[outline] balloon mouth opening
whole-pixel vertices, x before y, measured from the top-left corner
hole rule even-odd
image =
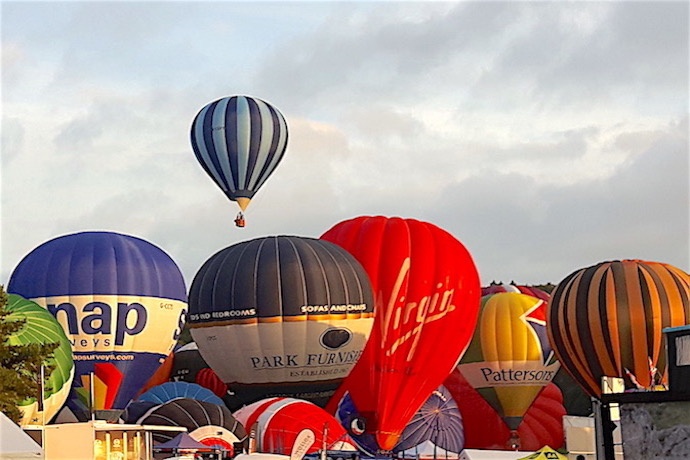
[[[245,197],[239,197],[235,199],[235,200],[242,211],[245,211],[249,204],[251,200],[251,198]]]
[[[381,448],[386,451],[391,451],[395,446],[400,438],[400,434],[390,433],[377,433],[377,439],[378,443]]]
[[[520,438],[518,433],[517,430],[511,430],[511,434],[509,439],[508,442],[508,447],[512,450],[517,451],[520,449],[521,445]]]

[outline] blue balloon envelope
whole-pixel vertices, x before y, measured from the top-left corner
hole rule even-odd
[[[230,200],[236,201],[242,210],[246,208],[254,195],[277,167],[284,155],[288,139],[288,128],[284,117],[275,107],[260,99],[247,96],[233,96],[222,98],[206,105],[197,114],[192,124],[190,138],[195,155],[201,166]]]
[[[399,452],[414,448],[426,441],[430,441],[436,446],[450,452],[460,453],[464,448],[464,431],[461,413],[450,393],[443,385],[436,389],[423,405],[415,414],[404,430],[400,440],[394,451]]]
[[[439,448],[449,452],[460,453],[464,448],[464,431],[461,414],[455,402],[446,387],[441,386],[431,394],[406,426],[398,444],[394,447],[393,452],[403,452],[429,441]],[[375,437],[366,427],[367,420],[358,410],[349,394],[345,393],[337,408],[336,417],[360,448],[369,455],[374,456],[385,453],[380,448]]]
[[[153,387],[137,398],[140,401],[146,401],[161,404],[177,398],[188,398],[208,402],[219,405],[224,405],[223,400],[214,394],[212,391],[197,384],[180,381],[176,382],[169,382]]]
[[[58,237],[42,244],[29,253],[16,267],[8,283],[8,292],[18,294],[48,309],[59,321],[72,345],[75,364],[75,378],[69,406],[78,409],[123,409],[144,385],[172,350],[184,326],[188,309],[184,278],[175,262],[160,248],[142,239],[113,232],[82,232]]]

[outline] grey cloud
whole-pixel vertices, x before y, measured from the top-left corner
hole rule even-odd
[[[361,105],[393,98],[398,102],[424,99],[456,106],[460,111],[494,109],[522,113],[533,106],[552,107],[562,104],[588,111],[614,101],[645,107],[655,101],[645,88],[654,85],[658,94],[672,94],[687,87],[687,26],[681,18],[687,18],[687,5],[680,3],[578,3],[572,4],[534,3],[464,2],[449,8],[445,5],[422,21],[407,20],[385,4],[368,11],[368,20],[362,22],[356,8],[342,8],[342,20],[328,22],[319,30],[285,43],[266,59],[256,77],[264,87],[281,87],[293,106],[306,108],[307,101],[321,105]],[[572,18],[579,15],[584,26]]]
[[[687,119],[662,131],[661,124],[687,112],[687,27],[678,18],[687,18],[687,5],[671,2],[639,6],[637,2],[601,3],[488,2],[258,3],[253,2],[41,3],[41,11],[53,16],[52,22],[37,14],[38,4],[3,4],[3,41],[9,36],[25,47],[15,75],[31,75],[24,62],[44,62],[47,68],[38,88],[23,78],[12,79],[11,93],[40,95],[41,136],[61,131],[53,144],[26,151],[34,118],[3,119],[3,171],[7,171],[6,146],[17,147],[12,178],[2,177],[5,189],[17,190],[27,170],[42,184],[3,203],[3,217],[20,216],[10,229],[3,225],[4,269],[38,241],[25,241],[93,227],[136,234],[165,248],[182,267],[188,280],[209,255],[234,242],[269,234],[316,236],[340,220],[363,214],[401,215],[435,222],[460,238],[474,255],[485,281],[555,282],[573,270],[604,257],[649,257],[688,268]],[[193,116],[207,101],[237,93],[253,94],[274,103],[289,118],[291,138],[286,159],[247,210],[248,227],[239,231],[232,223],[236,210],[195,162],[187,134]],[[617,155],[606,178],[579,182],[544,181],[587,161],[600,168],[591,145],[614,132],[621,133],[614,141],[607,137],[601,163]],[[56,78],[48,84],[55,59],[62,59]]]
[[[524,175],[495,173],[474,177],[447,189],[441,199],[431,207],[429,218],[440,223],[466,243],[475,258],[485,283],[494,279],[506,281],[513,280],[529,283],[557,282],[574,270],[608,259],[639,258],[670,263],[684,269],[690,262],[688,184],[687,119],[668,127],[667,131],[645,134],[653,138],[650,147],[621,167],[610,178],[562,186],[542,184]]]

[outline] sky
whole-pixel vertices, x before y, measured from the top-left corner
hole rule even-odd
[[[522,284],[557,283],[572,272],[607,260],[640,259],[665,262],[690,272],[689,63],[689,3],[681,1],[667,2],[230,2],[163,1],[145,2],[18,2],[0,2],[2,61],[0,284],[7,285],[14,267],[35,247],[55,237],[86,230],[108,230],[140,237],[162,248],[179,266],[189,287],[200,265],[219,250],[242,241],[273,235],[296,235],[316,238],[338,222],[360,215],[398,216],[431,222],[453,234],[471,252],[484,286],[494,280]],[[230,95],[250,95],[268,101],[284,114],[290,137],[285,158],[248,207],[246,228],[233,226],[237,210],[197,163],[189,139],[190,124],[198,111],[209,102]]]

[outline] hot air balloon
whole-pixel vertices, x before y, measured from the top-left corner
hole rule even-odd
[[[464,446],[464,432],[461,414],[451,394],[443,385],[436,389],[413,417],[404,430],[400,441],[393,450],[397,452],[408,450],[420,445],[425,441],[430,441],[436,446],[448,452],[462,453]]]
[[[170,379],[174,381],[184,381],[194,383],[197,373],[204,368],[208,368],[208,364],[204,361],[199,352],[198,347],[195,342],[190,342],[173,351],[173,361]]]
[[[636,388],[626,371],[645,389],[665,381],[666,361],[662,330],[667,327],[681,326],[690,323],[690,276],[674,266],[662,263],[637,260],[606,261],[575,271],[562,280],[553,291],[548,311],[547,327],[549,340],[563,366],[591,397],[601,396],[601,377],[606,376],[624,378],[627,388]]]
[[[315,453],[325,445],[327,450],[355,450],[354,442],[334,417],[323,409],[310,402],[293,398],[268,398],[256,402],[246,409],[242,409],[233,414],[239,420],[245,419],[250,427],[256,424],[257,434],[257,451],[265,453],[285,454],[289,455],[297,437],[302,430],[309,429],[314,435],[314,443],[307,449],[307,453]]]
[[[369,343],[355,367],[327,407],[332,413],[345,392],[349,392],[354,404],[362,415],[364,431],[375,435],[380,450],[389,451],[397,444],[404,428],[424,402],[452,370],[469,343],[476,323],[480,300],[479,275],[469,252],[454,236],[432,224],[410,219],[364,216],[341,222],[322,235],[321,239],[338,244],[355,256],[369,274],[376,300],[376,319]]]
[[[270,397],[253,402],[240,408],[233,412],[233,415],[241,424],[249,429],[256,423],[259,415],[264,412],[265,408],[277,401],[285,398],[281,397]]]
[[[130,402],[119,416],[127,423],[135,423],[148,411],[165,403],[174,399],[183,398],[194,399],[218,405],[224,405],[224,401],[214,394],[209,390],[197,384],[179,381],[175,382],[168,382],[151,388],[142,394],[136,399]]]
[[[140,390],[139,395],[150,389],[158,385],[161,385],[169,381],[170,381],[172,369],[173,368],[174,352],[171,352],[164,360],[160,367],[156,371]]]
[[[58,343],[57,347],[46,361],[46,368],[50,370],[45,378],[42,407],[39,407],[38,397],[20,402],[18,407],[22,413],[21,425],[36,424],[41,424],[49,422],[66,402],[74,375],[74,364],[71,346],[61,326],[51,314],[39,305],[16,294],[9,294],[6,309],[8,313],[6,320],[11,321],[24,321],[23,327],[7,337],[0,337],[2,341],[6,340],[9,345],[17,346],[22,345]]]
[[[519,285],[511,283],[512,284],[499,283],[501,284],[493,283],[488,286],[482,288],[482,296],[506,292],[511,292],[520,293],[532,296],[545,301],[547,303],[550,298],[549,293],[539,288],[533,286]]]
[[[225,405],[221,399],[208,389],[196,384],[184,382],[168,382],[154,387],[150,389],[137,398],[138,401],[148,401],[161,404],[177,398],[186,398],[195,399],[208,402],[219,405]]]
[[[202,357],[195,342],[191,342],[175,350],[171,374],[171,380],[188,382],[197,384],[212,391],[217,396],[224,399],[229,405],[233,405],[233,399],[228,391],[228,387],[207,364]]]
[[[552,381],[558,387],[562,394],[563,398],[563,403],[567,415],[582,416],[584,417],[592,415],[593,411],[591,398],[577,382],[573,378],[565,368],[561,367]]]
[[[542,299],[519,293],[507,292],[483,296],[482,300],[478,324],[469,347],[458,365],[458,370],[503,418],[507,426],[513,431],[515,438],[512,442],[519,446],[517,431],[524,415],[538,394],[555,376],[560,366],[559,362],[555,359],[547,339],[545,320],[544,322],[546,304]]]
[[[514,434],[506,424],[504,418],[470,384],[456,368],[442,384],[450,391],[463,417],[464,447],[468,449],[483,449],[514,450],[510,445],[514,438]],[[539,394],[527,410],[517,430],[521,450],[535,450],[547,444],[556,447],[562,446],[564,442],[563,417],[566,413],[561,392],[555,384],[549,382]]]
[[[186,427],[190,435],[196,440],[209,445],[219,445],[232,451],[233,443],[241,442],[248,446],[248,438],[245,428],[236,420],[225,406],[189,398],[177,398],[156,406],[140,417],[137,423],[143,425],[174,426]],[[153,430],[153,437],[156,442],[166,442],[173,438],[178,433],[162,430]]]
[[[205,262],[194,278],[189,295],[191,333],[203,358],[222,380],[228,384],[236,399],[231,409],[269,396],[291,396],[325,405],[328,399],[359,357],[373,325],[373,297],[367,276],[360,264],[343,249],[329,242],[297,236],[274,236],[254,239],[233,245],[218,252]]]
[[[76,365],[74,394],[68,402],[75,413],[80,412],[81,417],[87,416],[88,409],[123,409],[146,383],[170,353],[184,325],[187,309],[184,279],[175,262],[160,248],[139,238],[111,232],[81,232],[52,239],[33,249],[15,268],[8,285],[8,292],[16,293],[34,301],[51,312],[59,321],[72,345]],[[89,408],[90,394],[96,396]]]
[[[452,396],[445,387],[441,386],[435,390],[414,415],[403,431],[400,440],[393,450],[394,453],[408,451],[429,441],[437,448],[446,452],[461,453],[464,447],[464,436],[462,418],[461,414]],[[362,417],[354,405],[351,397],[347,393],[338,405],[335,417],[345,429],[360,449],[371,456],[375,456],[378,449],[378,445],[374,434],[366,432],[361,424]]]
[[[197,159],[206,172],[230,200],[237,202],[242,212],[245,210],[253,196],[273,172],[283,157],[287,146],[288,136],[287,124],[283,116],[276,108],[262,100],[246,96],[233,96],[219,99],[206,105],[198,112],[191,126],[191,143]],[[241,226],[245,225],[240,211],[236,225]]]

